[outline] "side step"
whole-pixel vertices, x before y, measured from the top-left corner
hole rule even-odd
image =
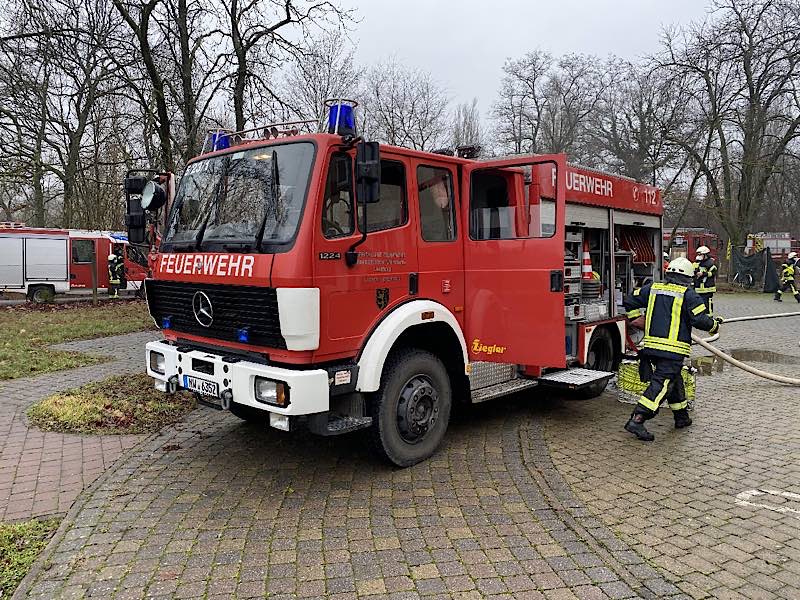
[[[347,416],[333,416],[326,413],[319,413],[321,414],[310,415],[308,421],[308,428],[313,433],[324,436],[333,436],[347,433],[368,427],[372,424],[372,417],[366,416],[361,417]]]
[[[572,368],[545,374],[537,379],[541,385],[553,388],[574,390],[583,388],[595,383],[606,382],[616,373],[582,368]]]
[[[518,392],[537,386],[538,380],[522,379],[512,379],[512,380],[471,391],[471,402],[474,404],[490,400]]]

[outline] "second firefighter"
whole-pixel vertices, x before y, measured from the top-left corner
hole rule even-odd
[[[642,381],[649,382],[624,428],[642,441],[653,441],[654,435],[645,428],[645,422],[655,416],[662,401],[666,399],[673,412],[675,427],[679,429],[692,425],[682,377],[683,360],[691,353],[691,335],[693,327],[715,334],[722,319],[712,319],[703,300],[692,287],[694,268],[688,259],[680,257],[669,263],[665,282],[652,283],[636,290],[623,301],[630,320],[645,315],[643,347],[639,354],[639,370]]]

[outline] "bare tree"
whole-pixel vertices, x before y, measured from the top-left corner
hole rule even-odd
[[[326,100],[333,98],[357,99],[360,95],[358,87],[364,71],[355,64],[353,49],[342,31],[337,29],[311,41],[305,55],[294,57],[286,75],[282,88],[281,95],[292,108],[292,115],[297,118],[321,120],[324,115],[324,104]]]
[[[457,106],[453,117],[452,134],[452,145],[456,148],[460,146],[483,146],[484,144],[481,123],[481,118],[478,106],[477,97],[470,103],[462,103]]]
[[[310,55],[304,41],[315,27],[333,24],[339,27],[351,19],[351,12],[340,7],[334,0],[222,0],[233,52],[234,72],[232,79],[232,90],[236,130],[246,129],[245,107],[248,91],[258,91],[262,101],[274,102],[279,108],[297,108],[288,105],[269,80],[269,72],[289,57],[299,58]]]
[[[516,153],[523,152],[541,153],[566,152],[582,162],[593,162],[594,155],[586,149],[588,138],[588,124],[609,82],[609,77],[596,57],[573,54],[563,56],[556,60],[548,53],[539,50],[528,53],[520,59],[507,61],[504,67],[504,76],[498,98],[493,111],[498,140],[502,149]]]
[[[800,136],[800,32],[800,8],[794,0],[717,0],[712,20],[666,36],[661,65],[672,73],[675,84],[683,86],[692,96],[691,110],[695,116],[695,127],[702,135],[690,130],[669,138],[692,157],[705,177],[711,208],[728,234],[733,245],[743,244],[765,202],[769,184],[790,144]],[[699,138],[710,140],[712,151],[704,158],[695,142]]]
[[[371,137],[393,145],[404,146],[420,150],[430,150],[445,143],[448,130],[448,119],[447,110],[449,101],[444,89],[437,84],[430,73],[411,69],[391,60],[372,67],[365,78],[367,82],[363,94],[365,129]]]

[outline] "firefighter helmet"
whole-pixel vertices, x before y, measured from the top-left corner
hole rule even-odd
[[[795,259],[798,255],[798,253],[794,251],[793,251],[789,253],[787,257],[790,260]]]
[[[703,245],[703,246],[698,247],[696,253],[699,255],[703,255],[710,254],[710,250],[707,246]]]
[[[674,273],[690,277],[694,276],[694,266],[689,260],[684,257],[678,257],[670,262],[667,269],[667,273]]]
[[[108,259],[108,261],[116,261],[118,257],[117,255],[112,253],[113,254],[109,254]]]

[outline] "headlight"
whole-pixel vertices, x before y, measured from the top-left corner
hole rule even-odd
[[[256,400],[260,402],[276,406],[283,407],[287,406],[289,402],[288,397],[287,388],[284,383],[274,381],[261,377],[256,376],[254,380],[254,395]]]
[[[152,371],[162,375],[165,374],[165,358],[164,354],[152,351],[151,351],[149,355],[149,364]]]

